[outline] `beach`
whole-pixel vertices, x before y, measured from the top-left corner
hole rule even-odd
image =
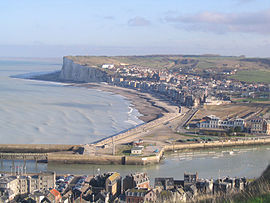
[[[105,83],[84,83],[82,84],[73,84],[74,86],[79,87],[92,88],[121,95],[131,101],[132,105],[134,105],[134,108],[138,110],[140,114],[143,114],[138,118],[141,120],[145,122],[149,122],[161,117],[165,114],[168,113],[174,113],[178,111],[178,107],[172,106],[164,100],[163,99],[154,97],[148,93],[146,93],[140,92],[136,90],[109,85]]]

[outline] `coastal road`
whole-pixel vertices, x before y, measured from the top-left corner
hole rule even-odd
[[[149,134],[158,128],[162,127],[170,122],[182,120],[185,116],[187,114],[173,113],[167,113],[162,117],[160,118],[140,126],[139,126],[124,133],[114,136],[114,144],[116,145],[118,144],[129,143],[133,141],[141,138]],[[112,137],[110,137],[95,143],[95,146],[103,146],[104,144],[111,145],[112,143]],[[181,123],[184,122],[183,120]],[[189,117],[191,116],[190,114]]]
[[[198,111],[200,109],[196,108],[193,108],[189,110],[182,119],[178,126],[176,130],[178,132],[182,132],[184,127],[186,126],[184,125],[188,125],[187,124],[193,117]]]

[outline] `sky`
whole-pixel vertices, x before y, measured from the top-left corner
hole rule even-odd
[[[209,54],[232,55],[244,55],[252,57],[270,57],[270,0],[163,0],[22,0],[0,0],[0,57],[60,57],[66,55],[133,55],[156,54]]]

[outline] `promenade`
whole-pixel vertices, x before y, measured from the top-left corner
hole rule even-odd
[[[177,119],[180,119],[184,117],[184,114],[176,113],[167,113],[162,117],[160,118],[155,120],[148,123],[143,124],[127,131],[116,135],[115,136],[111,136],[94,143],[95,146],[102,146],[106,144],[111,144],[112,142],[115,144],[121,144],[134,141],[135,140],[141,138],[152,130],[156,129],[155,128]]]

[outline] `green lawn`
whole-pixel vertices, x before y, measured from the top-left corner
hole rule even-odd
[[[241,102],[239,103],[246,102],[253,103],[257,103],[269,101],[269,98],[253,98],[255,99],[251,98],[242,98],[244,99],[239,99],[234,102]]]
[[[259,82],[270,83],[270,71],[253,70],[251,71],[239,71],[236,75],[232,76],[231,77],[231,78],[236,79],[241,81],[252,82]]]
[[[245,203],[265,203],[270,202],[270,194],[265,194],[263,195],[259,195],[258,197],[252,198],[246,201],[236,201],[234,202]]]

